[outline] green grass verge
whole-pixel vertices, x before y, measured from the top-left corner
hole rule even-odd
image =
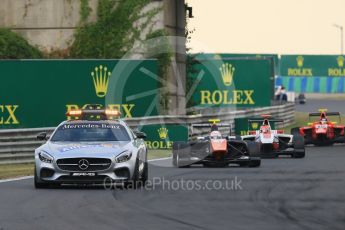
[[[32,163],[30,164],[18,164],[0,165],[0,179],[5,179],[18,177],[27,176],[32,176],[34,171],[34,164]],[[148,159],[155,159],[159,158],[170,157],[172,151],[170,150],[149,150],[148,153]]]
[[[285,133],[290,133],[291,129],[295,127],[301,127],[307,125],[308,121],[308,113],[302,112],[295,112],[295,123],[294,123],[290,125],[285,127],[284,129]]]
[[[0,179],[15,178],[15,177],[28,176],[33,175],[34,169],[34,164],[32,163],[28,164],[14,164],[4,165],[0,165]]]
[[[148,153],[148,158],[149,160],[154,159],[161,158],[170,157],[172,154],[172,150],[150,150],[149,148]]]

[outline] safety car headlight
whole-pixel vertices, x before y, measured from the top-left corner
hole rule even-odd
[[[118,163],[126,162],[126,161],[130,160],[132,156],[132,152],[127,150],[123,152],[120,155],[115,158],[115,161]]]
[[[45,152],[41,151],[38,155],[39,155],[39,159],[43,162],[48,163],[52,163],[54,159],[52,156]]]

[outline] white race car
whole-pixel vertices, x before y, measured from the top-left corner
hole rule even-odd
[[[283,120],[277,119],[268,119],[272,116],[268,115],[262,115],[263,119],[257,118],[249,119],[248,121],[249,125],[254,123],[258,124],[258,123],[262,122],[258,130],[248,131],[248,135],[242,136],[241,135],[241,139],[245,141],[254,141],[260,144],[261,157],[265,157],[268,158],[273,157],[277,157],[280,155],[289,155],[295,158],[301,158],[305,157],[305,152],[304,139],[301,135],[297,134],[292,135],[288,134],[284,134],[284,130],[272,130],[270,122],[278,123],[279,122],[283,122]]]

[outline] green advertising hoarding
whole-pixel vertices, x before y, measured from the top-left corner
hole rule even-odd
[[[139,129],[147,134],[147,138],[145,140],[146,144],[149,149],[172,149],[172,146],[175,141],[187,141],[188,139],[188,127],[187,125],[179,124],[155,124],[151,125],[144,125]]]
[[[226,58],[232,58],[236,59],[236,58],[240,59],[251,58],[260,58],[258,59],[265,58],[272,58],[274,62],[274,65],[275,73],[278,73],[279,71],[279,58],[278,54],[271,54],[265,53],[267,54],[261,53],[262,54],[244,53],[205,53],[207,54],[203,54],[205,58],[223,59]]]
[[[157,106],[153,106],[151,111],[146,110],[152,103],[157,104],[158,82],[147,74],[147,72],[157,74],[157,61],[153,60],[52,60],[5,60],[0,62],[1,73],[0,96],[0,128],[21,128],[44,127],[53,127],[58,125],[62,121],[66,119],[65,113],[70,109],[82,108],[87,104],[99,104],[106,105],[111,108],[120,109],[123,117],[135,117],[157,115]],[[152,92],[149,95],[139,96],[145,92]],[[120,62],[122,67],[119,71],[114,67],[120,65]]]
[[[192,76],[194,82],[198,83],[192,97],[193,103],[196,107],[230,107],[234,106],[242,108],[251,107],[257,107],[270,106],[273,97],[274,83],[274,69],[272,59],[260,58],[245,59],[237,58],[236,59],[230,58],[214,59],[202,57],[198,59],[198,63],[193,66],[194,72]]]
[[[282,55],[280,63],[280,76],[306,77],[312,77],[314,76],[319,77],[323,76],[334,77],[345,77],[345,68],[344,64],[345,60],[345,56],[333,55]]]

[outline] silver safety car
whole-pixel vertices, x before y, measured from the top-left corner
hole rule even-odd
[[[144,184],[148,177],[147,149],[143,140],[146,136],[145,133],[132,131],[125,122],[118,118],[120,114],[115,110],[89,109],[87,110],[76,110],[70,111],[67,115],[73,119],[62,122],[55,130],[49,138],[46,133],[41,133],[36,137],[40,140],[47,140],[46,143],[35,150],[35,166],[34,183],[36,188],[44,188],[51,185],[72,184],[78,183],[85,184],[93,184],[111,182],[118,182],[135,185],[138,183]]]

